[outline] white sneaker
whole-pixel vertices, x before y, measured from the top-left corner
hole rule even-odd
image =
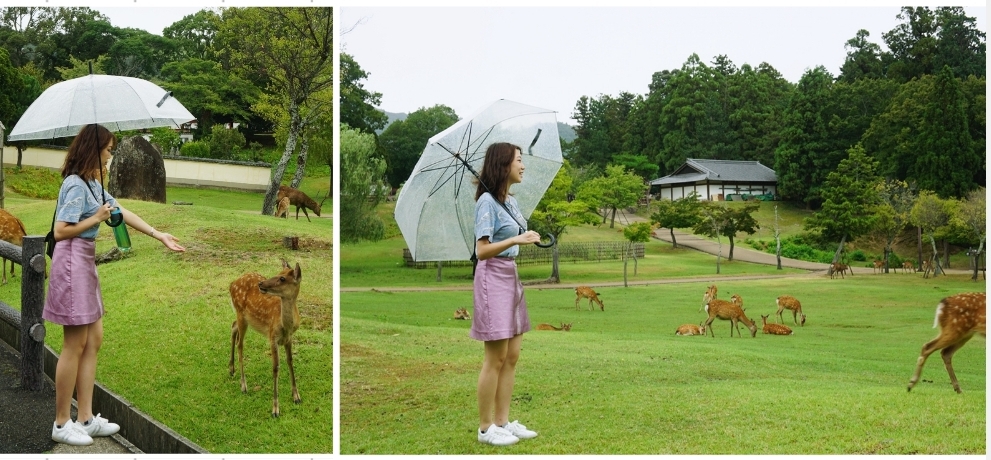
[[[503,446],[515,444],[520,439],[505,429],[492,423],[484,433],[480,429],[478,432],[478,441],[487,444],[498,446]]]
[[[90,437],[110,436],[117,433],[120,429],[119,424],[111,423],[106,419],[101,417],[99,413],[91,419],[88,424],[77,422]]]
[[[534,438],[539,434],[536,432],[528,429],[523,425],[518,422],[518,420],[516,420],[507,424],[501,427],[513,435],[520,439],[530,439]]]
[[[87,446],[93,444],[93,440],[80,425],[70,419],[59,429],[57,423],[53,422],[52,440],[60,443],[78,446]]]

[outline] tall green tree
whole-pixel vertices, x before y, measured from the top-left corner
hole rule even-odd
[[[838,261],[846,240],[852,240],[867,233],[873,228],[875,217],[873,210],[878,201],[877,187],[880,180],[876,172],[877,162],[866,155],[862,146],[858,145],[849,149],[847,158],[840,162],[836,170],[829,173],[822,189],[824,201],[821,209],[805,221],[806,230],[819,231],[826,241],[840,241],[832,262]]]
[[[422,107],[408,115],[406,119],[394,121],[379,136],[378,141],[387,165],[386,177],[393,190],[397,188],[408,179],[424,149],[429,138],[449,127],[458,121],[458,116],[452,108],[442,105],[436,105],[429,108]]]
[[[166,63],[161,70],[162,86],[173,94],[197,119],[195,140],[208,135],[215,123],[234,122],[244,124],[251,120],[253,113],[249,108],[258,101],[262,91],[237,73],[225,71],[219,62],[195,58],[190,58]]]
[[[611,212],[610,228],[614,228],[616,211],[619,209],[636,205],[639,199],[643,195],[647,188],[641,177],[619,165],[608,165],[604,176],[593,179],[583,184],[577,195],[578,199],[605,210],[603,223]]]
[[[982,166],[983,152],[973,151],[967,116],[966,105],[959,80],[954,77],[951,68],[944,66],[934,81],[932,97],[923,112],[919,135],[919,150],[914,164],[908,171],[909,177],[915,179],[921,189],[932,190],[944,198],[965,196],[966,193],[976,187],[975,176]]]
[[[709,237],[727,236],[730,246],[728,260],[732,262],[737,233],[754,234],[760,226],[752,214],[760,209],[760,202],[750,202],[741,207],[733,208],[707,201],[702,203],[700,215],[703,217],[695,223],[694,228],[696,232]]]
[[[308,125],[324,113],[332,110],[331,100],[320,96],[333,88],[333,17],[331,8],[258,8],[229,8],[224,10],[218,39],[229,60],[240,75],[261,74],[269,81],[268,91],[272,103],[282,105],[287,115],[288,134],[283,153],[276,165],[262,207],[262,214],[271,214],[286,167],[305,135]],[[301,149],[297,162],[297,170],[305,169],[305,149]]]
[[[340,238],[343,243],[351,243],[363,240],[375,241],[384,238],[384,224],[375,214],[374,209],[383,194],[374,192],[370,201],[369,196],[372,187],[380,184],[385,170],[385,163],[375,156],[376,143],[374,135],[362,132],[345,125],[340,126],[340,162],[341,168],[340,181]]]
[[[819,66],[804,73],[791,99],[785,115],[784,127],[781,132],[782,140],[775,153],[775,169],[778,180],[778,192],[787,200],[804,202],[808,208],[822,199],[820,190],[827,173],[833,169],[822,163],[829,155],[831,146],[829,125],[831,118],[826,110],[829,104],[833,77],[824,67]]]
[[[17,95],[23,92],[25,88],[21,73],[16,68],[12,66],[6,49],[0,48],[0,88],[4,88],[0,93],[0,120],[6,128],[8,130],[12,129],[15,123],[20,117],[27,108],[20,106]],[[1,143],[6,139],[0,139]]]
[[[883,51],[879,45],[869,41],[870,32],[865,29],[860,29],[852,39],[848,40],[844,46],[848,51],[844,62],[840,69],[840,73],[836,80],[840,82],[851,83],[863,79],[880,79],[884,78],[885,71],[882,59]]]
[[[163,30],[163,37],[172,40],[175,44],[175,60],[190,59],[215,60],[219,57],[215,47],[214,41],[219,30],[221,18],[217,13],[209,9],[202,9],[193,14],[184,16],[181,20],[177,21]]]
[[[340,112],[341,122],[361,131],[372,134],[384,128],[388,121],[387,115],[375,107],[381,102],[382,94],[366,89],[363,82],[369,75],[358,64],[351,55],[341,52],[340,57],[340,80]]]
[[[934,192],[927,190],[922,190],[910,212],[910,222],[920,228],[931,244],[932,254],[930,260],[936,263],[933,270],[934,276],[941,271],[938,253],[935,241],[937,233],[949,225],[953,214],[952,209],[947,200],[942,199]]]
[[[602,168],[613,161],[613,156],[622,153],[624,140],[628,126],[627,121],[633,108],[638,102],[638,96],[623,91],[618,97],[602,95],[596,98],[582,96],[577,102],[572,116],[577,122],[575,129],[576,137],[569,159],[577,166],[594,165]]]

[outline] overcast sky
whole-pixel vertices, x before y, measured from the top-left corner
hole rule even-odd
[[[716,55],[726,55],[735,65],[769,63],[791,82],[797,82],[804,72],[821,64],[835,76],[846,57],[845,43],[861,29],[870,31],[870,40],[886,49],[881,35],[898,25],[898,6],[870,7],[792,7],[514,8],[449,8],[343,7],[340,13],[340,28],[354,28],[339,39],[343,50],[351,55],[369,75],[364,87],[382,94],[381,109],[392,112],[408,112],[438,104],[450,106],[461,117],[469,116],[487,103],[502,98],[558,111],[558,120],[573,124],[570,116],[580,96],[617,95],[623,91],[645,95],[653,72],[680,68],[693,52],[709,65]],[[986,32],[986,7],[966,7],[968,16],[976,17],[979,29]]]

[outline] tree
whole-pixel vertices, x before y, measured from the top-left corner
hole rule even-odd
[[[933,192],[928,190],[922,190],[910,212],[910,222],[920,228],[931,243],[932,254],[929,260],[934,264],[934,276],[941,271],[937,248],[935,242],[935,234],[950,223],[950,219],[952,214],[948,203]]]
[[[585,224],[594,224],[598,222],[598,215],[590,211],[590,205],[580,200],[567,200],[572,194],[573,173],[571,163],[566,159],[548,189],[531,215],[528,222],[530,230],[534,230],[541,234],[553,234],[557,240],[552,249],[552,273],[546,282],[555,283],[560,282],[558,245],[569,227]]]
[[[622,165],[609,165],[606,169],[606,175],[591,180],[582,185],[577,197],[583,201],[605,209],[604,219],[611,213],[610,229],[614,227],[616,210],[622,208],[636,205],[639,199],[644,193],[647,187],[640,176],[626,170]]]
[[[877,186],[879,179],[876,173],[877,163],[866,155],[862,147],[858,144],[848,150],[848,157],[841,162],[835,171],[829,173],[822,189],[822,195],[825,200],[821,209],[806,220],[805,229],[819,231],[827,241],[840,241],[833,259],[834,263],[838,261],[845,242],[866,234],[873,226],[875,218],[873,211],[878,201]]]
[[[259,74],[268,80],[271,100],[273,104],[281,104],[287,115],[288,134],[283,153],[276,166],[263,203],[262,214],[271,214],[286,167],[310,123],[327,111],[332,111],[332,106],[326,98],[317,96],[333,87],[333,17],[331,8],[258,8],[229,8],[224,10],[218,39],[232,64],[242,75]],[[297,171],[305,169],[305,147],[297,158]]]
[[[379,137],[379,144],[387,165],[386,176],[389,183],[394,190],[407,180],[424,149],[429,138],[449,127],[458,121],[458,117],[454,110],[444,105],[436,105],[429,108],[420,108],[412,113],[404,120],[398,120],[391,123]]]
[[[340,126],[340,165],[341,169],[340,180],[340,240],[345,243],[351,243],[363,240],[375,241],[384,238],[384,223],[374,214],[374,209],[382,195],[380,192],[372,194],[373,199],[369,201],[369,194],[372,186],[379,185],[385,170],[385,163],[380,159],[375,158],[375,136],[344,125]]]
[[[980,169],[983,152],[975,152],[972,147],[966,109],[966,105],[959,80],[954,77],[952,70],[948,67],[943,67],[934,81],[932,98],[925,107],[919,132],[919,150],[916,154],[916,160],[908,172],[910,178],[915,178],[920,189],[932,190],[944,198],[965,196],[967,192],[975,188],[975,172]]]
[[[743,207],[733,208],[707,201],[702,203],[702,218],[694,226],[695,232],[710,237],[724,236],[728,238],[730,245],[728,260],[732,262],[736,234],[742,232],[748,234],[754,234],[759,226],[752,214],[760,209],[760,203],[755,201],[747,203]]]
[[[164,80],[162,86],[173,93],[174,97],[178,100],[196,117],[197,123],[194,139],[199,139],[210,134],[213,124],[228,122],[247,123],[253,116],[249,108],[258,102],[262,92],[249,81],[234,73],[225,71],[220,63],[198,58],[191,58],[170,62],[162,67],[161,76]]]
[[[959,205],[955,218],[958,221],[971,232],[971,237],[978,240],[978,249],[971,252],[973,260],[973,270],[972,280],[977,280],[980,256],[984,251],[984,245],[986,238],[986,214],[987,210],[986,203],[986,189],[982,187],[968,193],[967,197]]]
[[[627,239],[627,249],[624,253],[624,287],[628,287],[627,278],[627,266],[629,257],[632,257],[634,261],[634,276],[636,276],[638,263],[637,262],[636,253],[633,248],[634,243],[645,243],[649,241],[653,230],[652,224],[645,222],[637,222],[626,226],[623,230],[624,237]]]
[[[678,228],[691,228],[696,226],[702,218],[701,212],[703,204],[699,201],[698,194],[693,191],[689,196],[680,198],[675,200],[661,200],[656,202],[656,211],[650,215],[651,221],[659,226],[659,228],[668,228],[670,233],[674,249],[678,248],[674,230]]]
[[[610,163],[614,163],[613,156],[622,152],[623,143],[628,125],[627,121],[633,108],[638,103],[639,97],[627,92],[623,92],[616,98],[603,94],[594,99],[583,95],[576,104],[572,117],[578,122],[575,130],[576,138],[569,158],[576,166],[595,165],[601,168]]]
[[[874,210],[876,218],[872,231],[885,241],[884,256],[885,274],[889,269],[889,256],[892,252],[892,247],[897,236],[902,233],[909,221],[909,215],[915,199],[914,193],[906,182],[891,179],[878,182],[876,187],[878,195],[878,200]]]
[[[848,51],[844,62],[840,69],[838,81],[848,83],[863,79],[884,79],[884,65],[882,61],[883,51],[879,45],[868,41],[870,34],[866,29],[859,29],[854,38],[848,40],[844,46]]]
[[[181,20],[177,21],[163,30],[163,37],[170,39],[175,43],[175,55],[178,60],[189,59],[216,60],[217,54],[214,45],[215,38],[219,30],[221,19],[217,13],[209,9],[202,9],[191,15],[184,16]]]
[[[821,185],[827,173],[833,169],[831,165],[823,164],[828,157],[831,133],[829,127],[830,118],[825,110],[829,103],[829,96],[833,78],[824,67],[819,66],[803,74],[792,97],[785,115],[784,127],[781,132],[781,143],[775,152],[775,169],[778,179],[778,191],[785,199],[805,202],[808,209],[821,199],[820,191]]]
[[[385,127],[388,121],[387,115],[375,107],[381,102],[382,94],[365,89],[362,81],[369,76],[349,54],[341,52],[340,57],[340,112],[341,122],[361,131],[371,134]]]
[[[19,71],[11,65],[8,53],[6,49],[0,48],[0,88],[4,88],[0,93],[0,121],[8,130],[11,129],[26,109],[26,107],[21,108],[16,96],[24,91],[24,82]],[[6,139],[0,139],[1,143]]]

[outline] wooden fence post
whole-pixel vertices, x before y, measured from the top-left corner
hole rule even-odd
[[[34,235],[24,237],[22,247],[21,330],[20,344],[21,362],[21,387],[37,392],[43,389],[45,378],[43,363],[44,352],[45,326],[42,318],[45,296],[45,273],[47,262],[44,252],[44,236]]]

